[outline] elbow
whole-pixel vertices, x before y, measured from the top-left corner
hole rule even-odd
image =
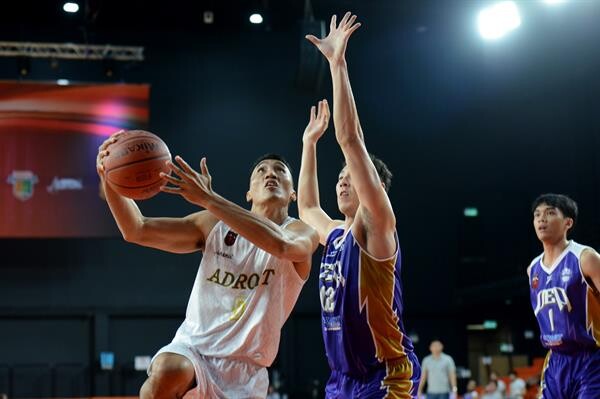
[[[294,262],[300,262],[305,260],[303,256],[299,255],[297,245],[291,242],[289,242],[285,241],[280,242],[276,251],[277,251],[276,257],[288,260]]]
[[[124,230],[122,233],[123,238],[126,242],[135,244],[139,244],[140,242],[139,234],[136,234],[130,231]]]
[[[143,236],[144,220],[141,220],[137,225],[124,227],[120,229],[124,240],[127,242],[135,244],[143,244]]]
[[[341,134],[337,135],[337,139],[338,143],[342,149],[346,148],[350,148],[354,147],[358,145],[363,145],[363,141],[358,133],[358,132],[355,128],[354,131],[347,134]]]
[[[279,258],[287,258],[291,250],[291,244],[285,240],[283,238],[282,240],[278,240],[276,246],[275,251],[275,255]]]

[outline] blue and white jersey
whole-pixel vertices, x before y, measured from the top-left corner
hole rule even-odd
[[[583,251],[588,248],[570,240],[567,247],[552,265],[544,265],[543,260],[543,253],[531,262],[529,275],[531,304],[540,327],[542,345],[557,352],[571,353],[600,347],[600,298],[586,280],[581,269],[580,258]]]

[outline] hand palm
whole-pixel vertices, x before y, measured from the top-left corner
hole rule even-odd
[[[324,121],[320,120],[314,120],[316,121],[311,121],[307,126],[305,131],[305,135],[310,138],[317,139],[321,137],[324,133],[327,127],[327,125]]]
[[[348,12],[344,16],[338,25],[336,22],[336,16],[334,15],[331,20],[329,34],[323,39],[319,39],[312,35],[307,35],[306,38],[313,43],[330,62],[339,60],[343,58],[346,50],[348,40],[352,33],[360,27],[361,23],[355,23],[356,16]]]
[[[338,29],[331,31],[327,37],[321,40],[318,46],[317,46],[323,55],[328,59],[339,59],[344,55],[346,47],[347,41],[346,35]]]
[[[327,128],[329,123],[330,116],[330,112],[327,100],[321,100],[315,108],[315,106],[311,107],[310,115],[310,119],[308,124],[305,129],[304,136],[304,140],[307,140],[315,142],[323,135]]]

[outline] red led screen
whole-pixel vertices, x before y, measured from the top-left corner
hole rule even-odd
[[[98,146],[112,133],[120,129],[146,128],[148,121],[149,86],[129,84],[88,84],[63,86],[45,83],[29,83],[0,81],[0,237],[88,237],[111,236],[116,233],[115,223],[99,193],[99,180],[95,170],[95,162]]]

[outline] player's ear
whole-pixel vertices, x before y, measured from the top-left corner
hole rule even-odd
[[[574,224],[574,220],[571,218],[566,218],[566,224],[567,230],[571,229],[572,228]]]
[[[297,194],[295,190],[292,190],[291,192],[290,199],[292,202],[296,202],[297,198]]]
[[[246,201],[248,202],[252,202],[252,197],[250,191],[247,191],[246,196]]]

